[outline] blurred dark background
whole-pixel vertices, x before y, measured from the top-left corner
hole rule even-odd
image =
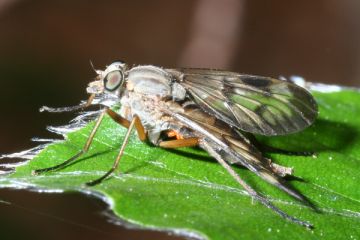
[[[90,59],[99,70],[115,60],[121,59],[131,64],[152,64],[167,67],[197,67],[220,68],[240,72],[274,77],[300,75],[309,81],[360,87],[360,0],[342,0],[295,1],[281,0],[268,1],[214,0],[182,0],[175,1],[159,0],[147,1],[143,0],[123,1],[114,0],[100,1],[78,0],[0,0],[0,71],[1,93],[0,153],[10,153],[36,146],[30,140],[33,136],[54,137],[45,131],[45,126],[64,124],[72,118],[68,115],[39,113],[38,108],[43,105],[56,106],[73,105],[86,98],[85,86],[95,75],[89,63]],[[78,194],[52,195],[0,189],[0,200],[10,201],[11,205],[0,203],[0,225],[1,239],[27,238],[32,239],[58,239],[83,237],[87,239],[175,239],[175,237],[157,232],[129,230],[109,223],[102,212],[107,207],[98,200]]]

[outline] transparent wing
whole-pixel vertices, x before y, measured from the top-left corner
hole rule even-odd
[[[303,88],[289,82],[267,77],[248,75],[244,75],[232,72],[204,69],[182,69],[180,70],[172,70],[174,75],[178,78],[179,83],[185,88],[192,99],[197,104],[205,111],[213,115],[229,124],[242,130],[248,132],[265,135],[282,135],[297,132],[312,124],[317,115],[317,105],[311,94]]]

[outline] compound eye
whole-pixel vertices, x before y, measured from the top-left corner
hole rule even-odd
[[[104,79],[104,86],[106,90],[110,91],[114,91],[122,84],[124,77],[122,71],[116,70],[114,71],[112,71],[107,74]]]

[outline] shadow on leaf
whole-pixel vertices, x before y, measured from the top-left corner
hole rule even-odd
[[[84,156],[78,158],[72,162],[61,168],[58,169],[61,169],[66,168],[79,163],[89,159],[95,158],[102,155],[109,153],[114,150],[112,149],[108,149],[110,150],[107,150],[95,153],[90,155]],[[64,161],[66,160],[65,158]],[[110,165],[109,168],[111,167]]]
[[[294,134],[283,136],[269,137],[261,136],[257,136],[257,138],[261,144],[264,144],[273,147],[290,151],[300,152],[298,151],[309,152],[334,151],[341,152],[345,150],[350,147],[359,136],[359,135],[356,129],[346,124],[322,119],[318,119],[312,126],[305,130],[301,132]]]

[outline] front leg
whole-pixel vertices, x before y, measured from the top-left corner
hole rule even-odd
[[[127,128],[128,128],[128,132],[124,141],[127,143],[131,129],[135,127],[138,133],[139,139],[143,141],[146,140],[146,133],[144,128],[141,123],[140,119],[136,115],[131,122],[123,118],[115,112],[108,108],[105,109],[99,116],[82,150],[81,150],[76,154],[67,160],[57,165],[46,168],[37,169],[32,172],[35,176],[36,175],[46,172],[57,170],[66,167],[70,163],[74,161],[84,154],[87,153],[92,143],[96,133],[105,115],[108,114],[114,121]],[[110,171],[113,172],[116,168],[121,156],[122,156],[123,148],[125,148],[126,144],[123,145],[120,156],[118,158],[115,162],[117,162],[114,169]],[[102,180],[95,181],[92,183],[98,183]]]
[[[146,132],[141,122],[140,118],[136,115],[133,118],[131,122],[121,116],[112,110],[110,109],[106,109],[106,113],[116,122],[125,127],[128,128],[127,132],[124,139],[121,147],[112,167],[105,174],[99,178],[94,180],[87,183],[85,184],[88,186],[92,186],[96,185],[100,183],[113,173],[118,167],[121,159],[124,153],[125,147],[127,146],[130,136],[130,134],[133,128],[136,128],[138,135],[138,136],[141,141],[145,141],[146,139]]]
[[[129,129],[131,122],[124,118],[120,115],[112,110],[108,108],[106,111],[106,112],[114,121],[123,126]],[[146,137],[146,132],[141,122],[141,121],[137,115],[135,115],[134,118],[134,127],[136,128],[138,135],[138,136],[141,141],[145,141],[147,136]]]

